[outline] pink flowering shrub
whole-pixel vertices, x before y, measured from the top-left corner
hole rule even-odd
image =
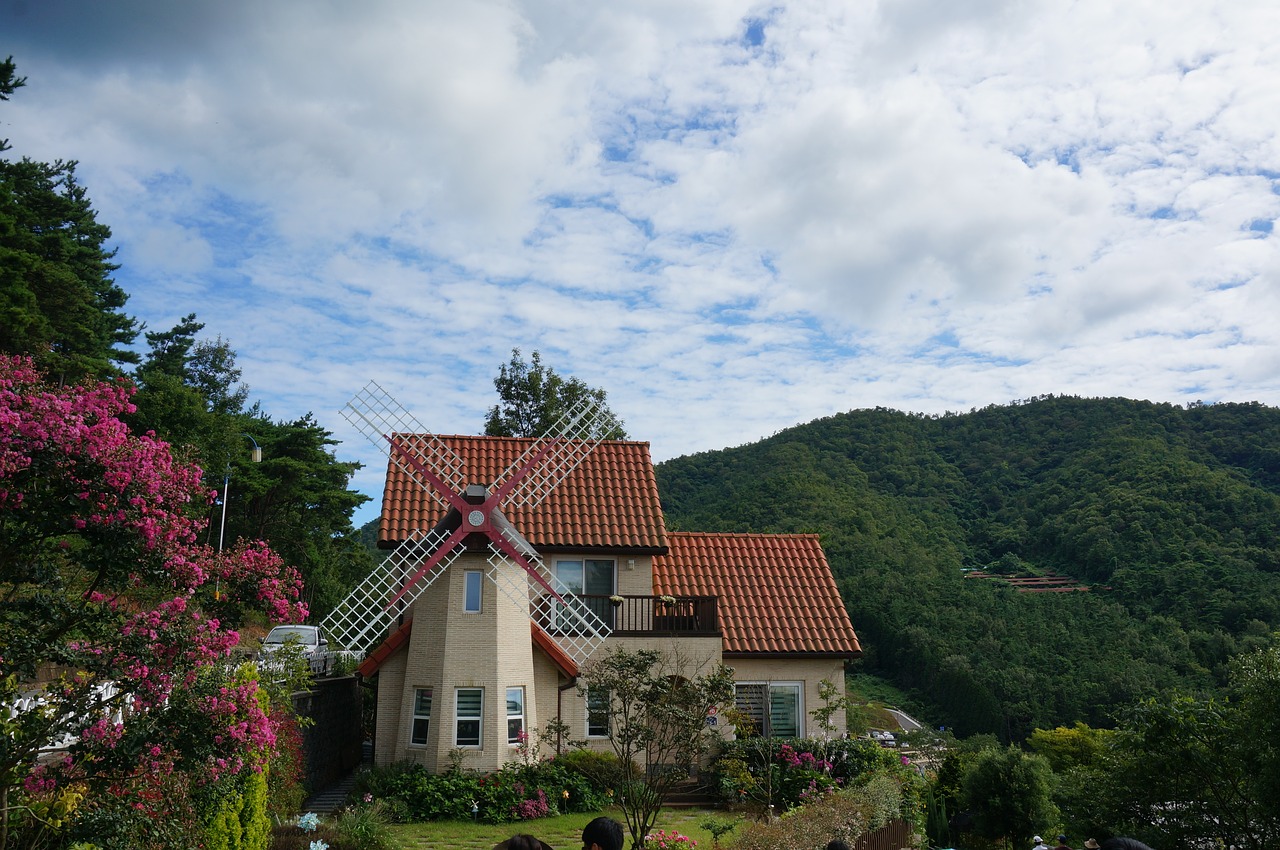
[[[525,820],[547,817],[552,812],[547,796],[543,789],[537,788],[531,797],[522,800],[512,808],[512,814],[516,819]]]
[[[213,492],[197,467],[175,462],[167,444],[150,435],[132,435],[120,417],[133,411],[131,386],[123,382],[57,386],[47,384],[26,358],[0,356],[0,599],[0,705],[22,708],[6,726],[7,745],[0,753],[0,782],[10,783],[0,819],[22,810],[25,798],[53,795],[72,784],[87,791],[85,799],[132,787],[151,787],[163,777],[199,784],[261,768],[263,753],[274,745],[274,732],[252,679],[233,679],[223,665],[239,637],[225,625],[254,608],[279,621],[305,618],[300,576],[262,543],[238,545],[221,553],[197,542]],[[55,744],[66,748],[66,757],[37,766],[37,753]]]
[[[697,844],[695,840],[676,831],[659,830],[646,835],[643,845],[643,850],[693,850]]]

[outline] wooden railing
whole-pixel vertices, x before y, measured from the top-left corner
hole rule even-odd
[[[913,834],[910,824],[905,820],[893,820],[881,828],[860,836],[852,843],[852,850],[902,850],[913,846],[912,840]]]
[[[710,596],[688,597],[637,596],[631,595],[616,597],[598,595],[580,595],[580,599],[608,626],[614,635],[631,636],[675,635],[680,636],[718,636],[720,632],[718,617],[718,597]],[[542,624],[549,633],[555,634],[557,630],[553,623]]]

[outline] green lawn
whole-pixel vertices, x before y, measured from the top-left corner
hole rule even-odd
[[[601,813],[614,818],[625,824],[621,812],[615,808],[600,813],[572,814],[549,818],[498,825],[460,821],[442,821],[397,825],[391,828],[399,848],[446,848],[450,850],[490,850],[496,843],[519,833],[528,833],[544,841],[556,850],[579,850],[581,831],[588,822]],[[698,850],[713,850],[712,835],[698,825],[698,821],[709,816],[728,821],[739,820],[738,816],[719,811],[695,809],[664,809],[659,816],[656,829],[676,830],[696,840]],[[726,842],[731,841],[736,831],[723,837]]]

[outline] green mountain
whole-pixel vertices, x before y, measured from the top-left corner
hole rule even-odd
[[[753,445],[673,459],[657,467],[668,526],[676,530],[819,532],[865,651],[861,670],[884,677],[911,694],[928,716],[964,735],[990,731],[1012,741],[1034,730],[1075,722],[1109,726],[1117,709],[1168,688],[1215,691],[1232,655],[1263,644],[1280,622],[1280,410],[1259,404],[1169,405],[1128,400],[1044,397],[963,414],[932,417],[881,409],[853,411],[792,428]],[[1074,578],[1087,592],[1027,593],[999,580],[965,577],[974,568],[1007,576],[1059,575]]]

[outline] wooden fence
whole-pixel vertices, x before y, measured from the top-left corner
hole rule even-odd
[[[861,836],[852,844],[852,850],[901,850],[912,847],[913,833],[908,821],[899,819],[891,821],[879,829]]]

